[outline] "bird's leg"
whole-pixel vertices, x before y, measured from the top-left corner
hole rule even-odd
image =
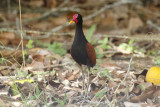
[[[87,91],[89,91],[90,78],[90,67],[88,67],[88,76],[87,87]]]
[[[82,72],[82,88],[84,91],[85,83],[85,75],[81,65],[79,63],[79,66]]]
[[[82,77],[83,83],[82,88],[84,91],[85,83],[85,75],[83,69],[81,69],[82,71]]]

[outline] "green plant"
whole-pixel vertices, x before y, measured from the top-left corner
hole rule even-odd
[[[9,59],[2,56],[2,58],[0,58],[0,64],[5,64],[7,67],[7,62],[10,64],[14,64],[9,60],[7,60]]]
[[[18,87],[18,85],[16,83],[13,82],[9,83],[9,84],[11,88],[12,93],[14,96],[19,94],[20,93]]]
[[[21,93],[22,95],[23,93],[19,92],[22,90],[18,87],[17,83],[22,84],[26,83],[24,82],[31,83],[35,81],[31,79],[27,79],[19,80],[11,79],[14,81],[10,81],[8,84],[11,86],[11,90],[13,95],[17,95]]]
[[[36,99],[39,99],[41,95],[41,93],[39,89],[38,85],[37,83],[35,90],[35,95]]]
[[[96,58],[102,58],[104,55],[101,53],[99,53],[99,50],[96,46],[95,50],[96,54]]]
[[[108,37],[105,37],[107,38],[103,38],[105,39],[103,40],[98,41],[99,45],[99,47],[103,49],[104,52],[106,49],[110,49],[111,48],[108,44]],[[96,54],[97,59],[98,58],[101,58],[105,55],[103,53],[99,53],[99,48],[95,48]]]
[[[112,79],[112,77],[111,77],[109,72],[108,69],[104,69],[106,70],[100,72],[100,76],[103,77],[108,77],[111,81]]]
[[[108,90],[100,90],[100,91],[96,93],[96,95],[98,98],[102,98],[107,91]]]
[[[39,75],[43,77],[47,76],[48,75],[53,75],[55,72],[54,68],[52,71],[47,71],[41,72],[37,72],[33,73],[36,75],[34,77],[38,78]]]
[[[104,40],[101,40],[97,42],[101,45],[98,46],[100,47],[104,50],[112,48],[108,45],[108,37],[104,38]]]
[[[65,106],[66,102],[66,97],[67,99],[66,92],[63,100],[56,98],[54,98],[58,103],[59,104],[62,106]]]
[[[20,78],[25,77],[29,74],[28,73],[27,71],[23,71],[17,70],[17,75],[16,76]]]
[[[118,48],[126,51],[130,53],[131,53],[135,50],[134,49],[133,45],[134,39],[131,39],[131,41],[130,39],[128,43],[123,43],[118,46]]]
[[[0,64],[3,64],[3,58],[0,58]]]
[[[92,44],[93,44],[98,40],[96,39],[95,39],[91,41],[91,37],[92,37],[96,29],[96,24],[93,24],[88,31],[87,35],[86,36],[87,40]]]
[[[147,55],[151,55],[156,56],[158,54],[154,51],[148,50],[147,53]]]
[[[139,86],[142,90],[143,91],[147,90],[146,89],[145,86],[141,85],[138,85],[138,88]]]
[[[52,50],[53,52],[57,54],[62,55],[66,54],[68,52],[66,50],[62,48],[62,44],[61,43],[57,43],[55,42],[53,43],[49,45],[48,44],[48,49]]]
[[[30,49],[34,47],[33,43],[35,42],[33,40],[29,40],[27,44],[26,43],[26,47]]]
[[[44,43],[38,40],[35,40],[36,45],[37,45],[41,47],[48,47],[50,45],[45,43]]]
[[[156,58],[155,64],[159,66],[160,66],[160,58]]]
[[[109,75],[109,71],[107,69],[102,72],[100,72],[100,76],[103,77],[107,77],[105,76]]]

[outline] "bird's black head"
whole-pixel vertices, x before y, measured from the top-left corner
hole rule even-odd
[[[82,17],[80,14],[76,14],[74,15],[73,16],[72,22],[71,20],[69,23],[70,24],[74,22],[77,23],[75,24],[82,23],[83,22]]]

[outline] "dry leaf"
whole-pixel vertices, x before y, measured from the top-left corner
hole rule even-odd
[[[136,96],[130,99],[132,100],[129,101],[134,102],[143,102],[147,100],[149,98],[150,100],[153,96],[154,91],[155,93],[156,87],[155,86],[152,86],[148,87],[144,92],[143,91],[141,95],[137,96]]]
[[[33,60],[39,62],[43,62],[44,60],[44,56],[43,56],[39,54],[35,54],[33,55],[32,56]]]
[[[4,33],[0,33],[0,39],[1,39],[14,40],[15,38],[15,34],[11,32],[6,32]]]
[[[63,84],[67,86],[71,85],[69,84],[71,83],[67,80],[63,80],[62,83]]]
[[[136,103],[128,102],[124,102],[125,107],[142,107],[141,103]]]

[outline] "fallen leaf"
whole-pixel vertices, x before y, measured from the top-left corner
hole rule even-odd
[[[125,107],[142,107],[142,104],[140,103],[136,103],[128,102],[124,102]]]
[[[7,32],[3,33],[0,33],[0,39],[4,39],[11,40],[15,39],[15,34],[11,32]]]
[[[143,102],[147,100],[149,98],[150,100],[153,96],[154,91],[155,93],[156,87],[155,86],[151,86],[149,87],[143,92],[142,93],[142,94],[138,96],[132,97],[130,101],[133,102]]]

